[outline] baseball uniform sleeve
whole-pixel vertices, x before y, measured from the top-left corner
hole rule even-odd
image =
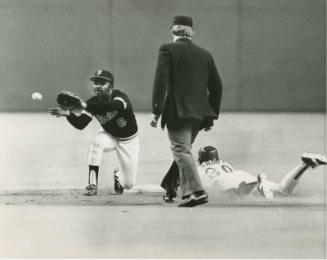
[[[69,117],[68,115],[67,118],[68,122],[77,129],[81,130],[85,128],[90,122],[92,119],[92,115],[86,112],[82,112],[81,115],[78,116],[73,113],[70,113]]]

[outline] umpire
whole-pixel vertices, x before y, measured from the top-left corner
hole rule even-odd
[[[182,202],[177,206],[182,207],[191,207],[208,202],[208,196],[203,187],[198,174],[194,159],[191,152],[192,144],[200,130],[210,130],[213,125],[213,120],[218,119],[221,101],[222,89],[222,84],[212,56],[209,52],[193,43],[191,39],[194,32],[193,27],[193,21],[191,17],[179,15],[173,18],[173,24],[170,29],[173,37],[173,43],[164,44],[160,47],[154,81],[152,101],[152,113],[151,126],[156,127],[158,120],[161,115],[161,128],[167,127],[169,138],[174,159],[174,162],[165,176],[161,185],[165,188],[167,193],[164,198],[167,202],[177,196],[176,195],[177,182],[179,178],[181,188]]]

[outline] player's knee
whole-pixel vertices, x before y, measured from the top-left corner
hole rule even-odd
[[[133,178],[126,178],[125,180],[124,178],[123,184],[125,185],[123,185],[125,189],[131,189],[133,188],[135,183],[135,179]]]
[[[127,189],[132,189],[134,185],[132,184],[134,183],[124,183],[124,188]]]
[[[127,184],[129,185],[124,185],[124,188],[127,189],[132,189],[133,187],[133,185],[131,184]]]
[[[288,196],[292,194],[293,190],[292,189],[284,188],[283,187],[281,194],[284,196]]]
[[[292,182],[289,182],[285,184],[280,185],[280,190],[281,190],[283,195],[286,196],[287,196],[291,195],[294,191],[297,184],[298,183],[294,181],[290,181]]]

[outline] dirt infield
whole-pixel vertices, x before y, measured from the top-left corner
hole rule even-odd
[[[98,189],[98,196],[83,196],[84,189],[70,189],[68,190],[18,190],[4,191],[0,192],[0,205],[11,205],[52,206],[131,206],[129,205],[149,206],[149,205],[166,207],[175,206],[181,201],[178,197],[174,203],[165,203],[162,198],[165,192],[145,192],[137,190],[133,191],[128,191],[121,195],[117,195],[110,189]],[[284,197],[276,197],[272,200],[267,200],[256,194],[251,194],[245,197],[239,197],[221,192],[209,191],[210,202],[200,207],[262,207],[272,208],[276,207],[281,208],[324,208],[325,204],[316,197],[298,194],[296,196]]]
[[[325,258],[325,233],[323,228],[325,219],[325,204],[303,201],[299,198],[282,198],[267,202],[261,198],[229,199],[225,197],[211,198],[210,203],[194,208],[177,208],[175,204],[165,204],[158,194],[147,195],[141,194],[108,195],[106,191],[101,191],[98,197],[84,197],[81,190],[55,191],[24,191],[1,194],[0,214],[0,257],[49,258],[195,258],[299,258]]]
[[[87,181],[86,162],[88,145],[99,125],[94,122],[83,132],[71,128],[64,120],[54,118],[42,113],[9,113],[0,115],[1,122],[0,137],[3,145],[0,149],[0,162],[2,166],[0,173],[0,258],[190,258],[326,258],[326,167],[320,167],[314,171],[310,170],[303,177],[292,197],[277,197],[271,202],[255,196],[239,198],[208,190],[210,203],[194,208],[177,208],[175,204],[165,204],[162,199],[162,191],[155,189],[144,192],[132,192],[121,195],[112,195],[112,171],[115,167],[114,156],[106,154],[100,172],[99,196],[86,198],[82,193]],[[199,147],[209,144],[218,147],[221,156],[236,168],[255,174],[264,171],[270,180],[279,181],[285,173],[298,163],[302,152],[324,153],[326,148],[325,114],[242,114],[223,113],[214,130],[206,135],[200,134],[193,148],[194,155]],[[151,129],[148,124],[149,114],[139,112],[137,119],[140,126],[140,163],[137,185],[151,187],[158,184],[172,160],[166,133],[158,129]],[[15,128],[18,121],[27,128]]]

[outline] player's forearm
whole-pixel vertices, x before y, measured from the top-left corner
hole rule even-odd
[[[80,130],[84,129],[89,123],[92,119],[92,118],[87,115],[82,113],[80,116],[76,116],[74,113],[70,113],[69,116],[66,117],[69,123],[76,128]]]

